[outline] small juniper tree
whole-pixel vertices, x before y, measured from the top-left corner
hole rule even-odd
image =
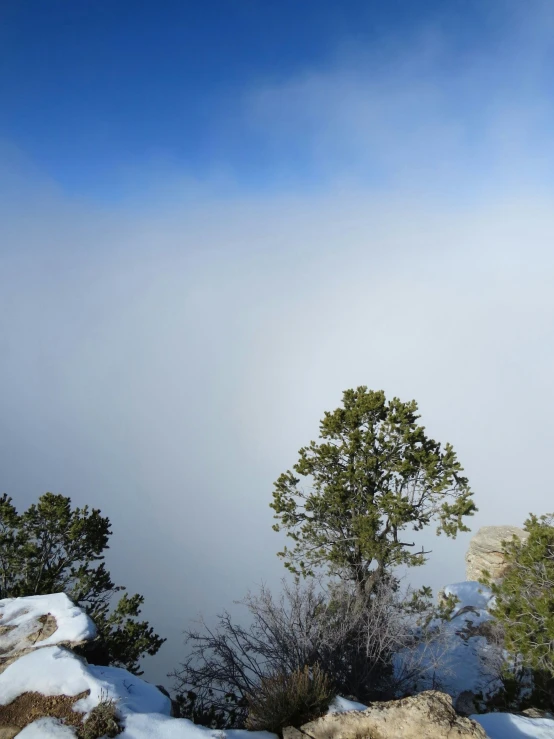
[[[159,637],[147,622],[138,620],[144,597],[138,594],[129,596],[125,592],[115,607],[111,607],[112,596],[126,588],[114,584],[102,560],[111,534],[110,522],[98,509],[78,508],[72,509],[70,497],[46,493],[20,515],[7,495],[0,496],[0,598],[64,592],[90,615],[97,627],[100,638],[94,646],[94,661],[98,664],[108,664],[125,668],[140,675],[139,660],[146,654],[155,655],[165,640]]]
[[[504,645],[511,655],[509,663],[505,665],[504,681],[510,692],[514,692],[525,675],[532,671],[535,689],[534,701],[550,708],[554,705],[554,514],[539,516],[531,514],[523,526],[529,535],[525,541],[515,537],[503,543],[503,549],[508,568],[502,580],[496,583],[492,582],[487,572],[482,582],[490,586],[495,598],[491,611],[503,633]]]
[[[272,507],[279,522],[273,526],[276,531],[285,530],[295,545],[290,549],[286,547],[279,553],[292,573],[312,576],[316,568],[325,566],[331,574],[356,583],[360,591],[369,592],[398,565],[414,566],[423,564],[427,553],[411,551],[415,544],[404,539],[405,529],[418,531],[432,522],[438,523],[437,532],[454,538],[459,531],[468,531],[463,519],[476,511],[467,479],[451,445],[444,446],[429,437],[418,423],[417,405],[415,401],[403,402],[397,398],[387,401],[383,391],[373,392],[362,386],[343,393],[343,406],[332,412],[326,412],[320,426],[320,443],[313,442],[299,450],[299,458],[293,469],[281,474],[274,486]]]

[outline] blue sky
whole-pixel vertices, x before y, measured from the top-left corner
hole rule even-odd
[[[525,95],[530,72],[537,88],[553,91],[549,52],[533,65],[528,31],[535,35],[547,11],[544,3],[480,2],[474,0],[428,1],[394,0],[387,2],[313,0],[272,2],[254,0],[166,1],[161,3],[114,0],[109,2],[51,0],[5,1],[0,12],[0,135],[69,193],[112,199],[142,187],[139,183],[163,172],[203,180],[222,181],[253,190],[319,186],[336,176],[337,169],[370,182],[387,183],[396,169],[372,151],[371,140],[347,147],[348,131],[331,132],[332,141],[317,149],[316,142],[327,124],[332,125],[342,107],[353,116],[351,96],[381,97],[386,89],[405,95],[407,87],[422,95],[399,105],[386,124],[400,138],[406,116],[413,128],[423,129],[433,117],[459,127],[456,155],[482,163],[488,116],[498,97]],[[294,99],[294,86],[323,80],[323,89]],[[380,121],[365,121],[368,137],[375,125],[379,139]],[[450,153],[438,150],[444,160]]]
[[[165,1],[5,0],[0,5],[0,486],[22,510],[48,489],[109,514],[114,532],[107,562],[115,580],[146,596],[144,614],[169,641],[145,666],[147,678],[162,684],[181,656],[182,627],[201,610],[210,617],[263,581],[277,589],[283,573],[270,505],[273,481],[296,461],[297,450],[315,437],[324,411],[338,407],[344,389],[362,384],[417,403],[430,436],[453,444],[474,490],[479,511],[472,525],[521,524],[528,513],[551,510],[552,408],[554,404],[554,6],[549,0],[347,1],[278,0]],[[463,579],[467,533],[454,542],[421,532],[430,563],[410,575],[411,584],[438,587]]]

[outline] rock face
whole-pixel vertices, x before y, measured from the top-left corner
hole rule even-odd
[[[482,577],[485,570],[489,572],[493,580],[497,582],[502,579],[507,567],[502,550],[502,541],[511,540],[514,535],[525,541],[528,537],[528,533],[519,527],[513,526],[490,526],[480,528],[475,536],[471,539],[468,551],[466,555],[466,581],[477,581]]]
[[[455,703],[455,708],[456,712],[463,716],[470,716],[479,713],[476,703],[476,697],[473,691],[469,690],[463,690],[457,697]]]
[[[416,696],[395,701],[374,703],[364,711],[355,711],[339,714],[328,714],[297,729],[288,728],[283,731],[283,739],[343,739],[420,739],[486,739],[487,735],[482,727],[471,719],[459,716],[453,708],[451,696],[435,691],[426,691]]]

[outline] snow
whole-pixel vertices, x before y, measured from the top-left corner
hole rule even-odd
[[[87,666],[77,658],[70,651],[57,647],[45,647],[24,655],[6,669],[0,676],[0,705],[8,704],[20,695],[26,692],[38,692],[47,696],[64,694],[69,696],[73,696],[89,689],[90,685],[87,674]]]
[[[491,714],[474,715],[470,717],[481,725],[491,739],[554,739],[554,720],[539,718],[530,718],[513,714],[501,713],[489,713]]]
[[[186,719],[176,719],[160,714],[146,713],[126,715],[125,730],[119,735],[120,739],[211,739],[220,735],[224,736],[224,732],[217,732],[194,724]]]
[[[117,700],[121,713],[125,715],[132,712],[161,713],[169,716],[171,704],[169,698],[160,692],[156,687],[120,668],[92,666],[81,660],[68,650],[55,646],[36,650],[20,658],[6,669],[0,676],[0,704],[7,704],[23,693],[29,691],[38,692],[46,696],[64,694],[70,696],[74,696],[86,691],[91,691],[88,696],[77,701],[74,706],[75,710],[87,713],[104,697]]]
[[[259,731],[253,732],[245,730],[228,730],[224,732],[211,732],[216,735],[216,739],[225,739],[220,735],[223,734],[229,739],[252,739],[253,735],[257,739],[276,739],[276,735],[270,732],[264,731]]]
[[[454,584],[445,587],[443,591],[446,596],[452,595],[458,598],[458,602],[455,608],[455,612],[463,607],[472,606],[479,610],[487,610],[493,597],[489,588],[475,581],[467,581]]]
[[[72,697],[88,690],[90,694],[76,702],[73,709],[88,714],[102,699],[111,698],[115,700],[125,729],[119,736],[124,739],[232,739],[252,739],[253,732],[237,731],[218,732],[195,724],[185,719],[170,718],[171,701],[153,685],[121,668],[89,665],[65,648],[55,646],[42,648],[26,654],[10,665],[0,676],[0,705],[7,704],[24,692],[39,692],[46,696],[64,694]],[[41,719],[28,726],[20,735],[25,739],[65,739],[76,736],[72,731],[53,719]],[[264,732],[256,732],[257,739],[275,739],[275,735]]]
[[[50,718],[43,718],[33,722],[17,734],[18,739],[75,739],[75,733],[69,727],[65,726],[58,720]]]
[[[429,689],[440,689],[452,696],[454,702],[463,690],[488,695],[499,687],[496,670],[501,656],[498,647],[490,644],[484,636],[478,635],[468,636],[467,630],[480,625],[492,618],[487,609],[491,604],[492,595],[489,589],[477,582],[462,582],[447,586],[444,590],[445,595],[455,595],[459,600],[455,606],[450,621],[437,620],[434,625],[441,630],[442,635],[434,645],[420,648],[421,664],[424,674],[414,686],[417,692]],[[411,657],[400,654],[397,658],[396,671],[400,673],[406,660]]]
[[[343,713],[351,711],[361,711],[366,710],[367,706],[361,703],[349,700],[340,696],[336,696],[330,705],[328,713],[332,714],[335,713]]]
[[[94,638],[96,634],[96,628],[92,620],[86,615],[82,609],[74,605],[64,592],[55,594],[4,599],[0,601],[0,625],[17,627],[3,638],[3,646],[9,650],[4,654],[29,646],[28,636],[37,632],[38,618],[50,614],[56,619],[57,630],[47,638],[37,643],[37,647],[44,647],[66,642],[79,642]]]
[[[122,739],[277,739],[276,735],[268,732],[252,732],[244,730],[233,730],[219,731],[196,725],[186,719],[177,719],[159,714],[134,713],[126,716],[125,730],[118,736]]]
[[[170,716],[171,700],[155,686],[121,668],[107,667],[87,666],[91,682],[95,687],[97,699],[93,697],[93,690],[90,696],[79,701],[75,706],[77,710],[88,711],[97,703],[102,694],[117,700],[121,712],[125,715],[135,712],[144,713],[158,713]]]

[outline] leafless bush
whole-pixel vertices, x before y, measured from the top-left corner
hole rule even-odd
[[[330,678],[338,694],[354,696],[362,701],[382,699],[401,693],[418,672],[429,667],[425,644],[437,639],[436,630],[426,626],[415,627],[414,617],[407,614],[407,599],[390,583],[382,583],[369,597],[343,583],[328,586],[310,580],[305,584],[283,582],[282,594],[276,599],[265,586],[256,594],[249,593],[242,602],[249,612],[250,624],[246,626],[235,624],[227,611],[220,615],[216,626],[212,628],[202,619],[197,629],[184,632],[190,651],[180,669],[173,673],[176,691],[185,696],[182,705],[188,701],[189,716],[208,716],[212,727],[243,726],[247,715],[248,696],[255,695],[266,678],[277,675],[287,675],[317,664]],[[403,655],[399,670],[394,670],[393,657],[399,654]],[[434,648],[433,657],[437,662],[440,650]]]

